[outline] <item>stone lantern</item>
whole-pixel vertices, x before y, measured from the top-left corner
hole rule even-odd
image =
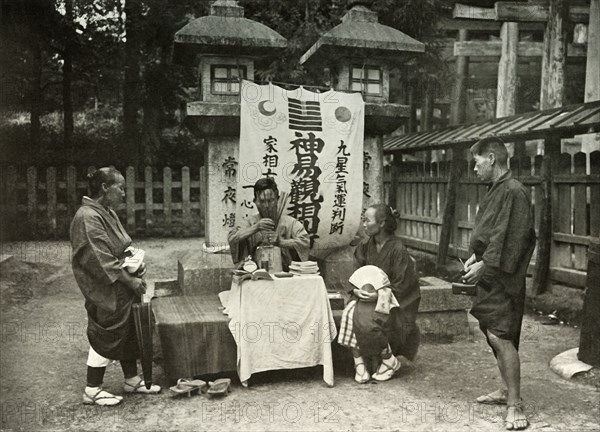
[[[256,63],[277,57],[287,45],[286,39],[263,24],[244,18],[244,9],[235,0],[217,0],[211,5],[210,15],[194,19],[175,34],[173,61],[197,67],[200,100],[188,103],[185,109],[184,123],[197,136],[206,139],[205,155],[206,179],[200,179],[207,194],[205,221],[206,243],[210,246],[227,245],[227,234],[235,222],[235,191],[240,169],[238,162],[239,151],[241,79],[254,80]]]
[[[348,11],[342,19],[342,23],[332,29],[321,37],[300,59],[300,63],[312,69],[320,68],[329,74],[330,81],[335,90],[361,92],[365,101],[364,176],[363,209],[371,204],[383,201],[383,135],[391,132],[398,128],[409,116],[409,107],[404,105],[389,103],[389,82],[390,68],[406,62],[417,53],[422,53],[425,49],[424,44],[410,37],[398,30],[379,23],[377,13],[369,9],[374,1],[358,0],[350,0]]]

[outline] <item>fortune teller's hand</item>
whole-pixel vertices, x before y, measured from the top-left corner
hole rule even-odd
[[[464,282],[471,284],[477,284],[483,275],[485,271],[485,265],[484,261],[479,261],[467,266],[467,272],[462,278]]]
[[[261,218],[256,225],[257,225],[257,231],[274,231],[275,228],[275,224],[273,220],[269,218]]]
[[[273,230],[263,230],[265,231],[261,231],[262,243],[262,245],[279,246],[280,246],[280,239],[277,232]]]
[[[281,240],[279,236],[276,232],[272,232],[272,235],[270,239],[272,245],[274,246],[281,247],[285,247],[281,242]]]

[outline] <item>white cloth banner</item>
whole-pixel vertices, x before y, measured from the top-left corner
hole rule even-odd
[[[362,208],[363,176],[364,101],[359,93],[348,94],[332,91],[317,93],[301,88],[291,91],[272,85],[259,85],[243,80],[241,96],[241,122],[239,164],[240,175],[236,193],[237,210],[235,219],[240,220],[256,212],[252,186],[260,177],[273,177],[281,191],[289,194],[285,212],[303,223],[311,239],[312,252],[348,245],[359,229]]]

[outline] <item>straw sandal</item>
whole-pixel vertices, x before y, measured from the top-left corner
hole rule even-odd
[[[364,362],[360,362],[355,364],[355,375],[354,379],[357,383],[361,384],[365,384],[369,382],[371,378],[371,377],[368,371]],[[357,369],[361,366],[362,366],[364,370],[364,372],[360,373]]]
[[[507,390],[499,389],[489,394],[480,396],[475,400],[477,403],[487,405],[506,405],[507,401]],[[500,392],[501,396],[497,396]]]
[[[207,383],[202,380],[191,380],[182,378],[177,381],[177,385],[170,387],[170,390],[173,394],[173,396],[179,396],[177,395],[187,394],[187,397],[191,397],[192,394],[203,393],[207,387]]]
[[[124,392],[129,393],[152,394],[157,394],[161,391],[161,387],[155,384],[151,385],[150,389],[145,388],[145,381],[139,376],[137,376],[138,380],[135,385],[129,384],[126,380],[123,386]]]
[[[94,394],[90,394],[85,389],[82,398],[84,404],[88,405],[111,406],[117,405],[122,402],[123,397],[114,395],[105,391],[102,388],[98,388]]]
[[[222,378],[208,383],[209,387],[207,394],[210,396],[223,396],[230,392],[231,380],[230,378]]]
[[[521,430],[525,429],[529,426],[529,422],[527,418],[524,413],[524,405],[522,399],[521,401],[513,404],[507,405],[507,414],[504,420],[504,425],[506,430]],[[508,420],[509,415],[511,408],[513,411],[512,416],[512,420]],[[522,414],[523,418],[516,418],[518,414]]]
[[[392,378],[392,377],[401,367],[401,362],[395,357],[393,356],[391,357],[394,361],[392,365],[387,365],[383,360],[377,371],[373,374],[373,378],[377,381],[386,381]]]

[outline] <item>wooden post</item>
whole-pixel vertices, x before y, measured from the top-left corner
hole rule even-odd
[[[464,157],[464,152],[461,152],[461,159],[457,160],[453,160],[453,165],[458,164],[459,178],[457,184],[454,217],[452,231],[453,229],[452,243],[457,249],[463,247],[468,247],[468,243],[466,230],[459,226],[460,222],[464,222],[468,220],[468,184],[461,183],[461,179],[468,180],[468,165],[467,161]]]
[[[201,226],[200,235],[205,236],[206,219],[205,219],[207,204],[207,195],[206,190],[208,182],[206,166],[202,166],[200,169],[200,188],[199,192],[200,198],[200,220]]]
[[[416,181],[417,177],[417,167],[416,162],[411,162],[410,176],[411,180],[410,186],[410,215],[413,217],[417,215],[417,199],[418,189]],[[411,237],[419,238],[418,231],[418,222],[415,220],[411,220]]]
[[[536,266],[531,294],[535,296],[544,293],[548,287],[553,237],[553,183],[552,178],[557,166],[560,153],[560,137],[550,137],[545,139],[545,154],[543,157],[541,167],[541,182],[540,186],[541,198],[541,208],[535,210],[539,212],[539,223],[536,262]]]
[[[587,53],[586,76],[584,99],[585,102],[600,100],[600,0],[591,0],[588,30],[587,35]],[[600,134],[589,134],[583,136],[582,145],[582,152],[589,154],[593,151],[600,150]]]
[[[582,236],[586,236],[588,231],[587,218],[587,208],[586,183],[576,183],[574,187],[573,220],[573,234]],[[573,247],[574,251],[574,259],[573,263],[576,270],[586,271],[586,255],[588,246],[575,244]],[[586,154],[579,152],[574,155],[574,176],[585,176],[586,172]]]
[[[398,209],[398,177],[399,169],[396,155],[394,155],[394,159],[390,167],[390,181],[388,205],[395,209]]]
[[[501,30],[502,48],[502,53],[500,59],[498,70],[496,117],[498,118],[510,116],[516,114],[516,99],[518,83],[517,71],[518,55],[519,29],[518,23],[510,22],[504,22]]]
[[[412,85],[409,90],[408,97],[408,102],[410,109],[408,123],[408,133],[412,133],[417,131],[417,127],[416,104],[415,88]]]
[[[439,177],[438,169],[439,165],[439,162],[432,162],[431,167],[431,178],[433,181],[430,186],[431,188],[431,216],[433,220],[438,218],[438,184],[435,180]],[[437,223],[431,226],[431,240],[437,243],[438,239],[438,227]]]
[[[539,232],[541,220],[541,216],[543,212],[544,203],[543,201],[544,197],[543,182],[534,188],[533,194],[534,208],[534,213],[535,221],[534,223],[535,229]],[[543,180],[542,173],[543,155],[536,155],[534,161],[534,175],[542,180]]]
[[[182,208],[183,228],[183,232],[187,235],[189,234],[191,226],[191,217],[190,194],[190,171],[189,167],[183,167],[182,170],[181,182],[182,194]]]
[[[440,128],[443,128],[447,127],[448,123],[448,119],[449,107],[447,104],[444,104],[440,106],[441,118]]]
[[[434,104],[433,95],[430,84],[425,84],[425,94],[423,95],[422,106],[422,115],[421,113],[422,124],[421,131],[428,131],[433,129],[433,118]]]
[[[163,170],[163,202],[164,224],[164,229],[165,235],[170,235],[172,232],[172,171],[170,167],[165,167]]]
[[[525,141],[520,140],[514,142],[514,156],[515,156],[521,160],[527,157]]]
[[[588,257],[587,286],[582,313],[582,322],[579,347],[578,355],[578,359],[593,366],[600,367],[600,324],[598,317],[600,314],[600,290],[598,284],[600,277],[600,240],[596,238],[590,242]]]
[[[38,229],[37,224],[37,170],[34,166],[27,168],[27,195],[28,199],[27,204],[27,216],[29,228],[28,232],[31,234],[36,235]]]
[[[542,61],[541,93],[540,98],[540,110],[544,110],[562,106],[564,101],[564,87],[567,46],[567,39],[568,9],[566,0],[549,0],[549,17],[544,36],[544,49]]]
[[[457,192],[459,180],[461,175],[460,168],[460,164],[462,159],[463,149],[457,147],[452,149],[453,157],[450,168],[450,178],[447,186],[446,199],[444,206],[444,213],[442,219],[442,225],[437,257],[437,266],[439,267],[445,264],[449,246],[451,234],[453,230],[454,224]]]
[[[422,215],[429,219],[431,216],[431,195],[432,183],[425,182],[431,180],[431,161],[425,162],[425,167],[423,177],[423,204]],[[432,240],[431,227],[433,226],[428,222],[424,222],[424,239],[428,240]]]
[[[153,178],[152,167],[146,166],[144,175],[145,187],[145,226],[146,232],[144,233],[148,236],[151,234],[154,228],[154,214],[153,191]]]
[[[590,5],[590,12],[587,36],[587,54],[585,91],[584,102],[600,100],[600,0],[591,0]]]
[[[600,237],[600,184],[598,183],[590,185],[590,235],[596,237]],[[595,151],[590,154],[590,173],[593,175],[600,175],[600,151]]]
[[[540,215],[540,222],[538,234],[536,264],[531,295],[535,296],[544,293],[547,289],[549,277],[551,248],[552,244],[552,162],[550,156],[543,156],[541,171],[541,209],[537,209]]]
[[[469,59],[465,56],[458,56],[455,63],[456,65],[456,75],[451,108],[450,119],[451,124],[455,125],[463,123],[465,119],[467,99],[467,84],[469,64]],[[465,42],[468,38],[468,31],[461,28],[458,32],[458,38],[459,42]]]

